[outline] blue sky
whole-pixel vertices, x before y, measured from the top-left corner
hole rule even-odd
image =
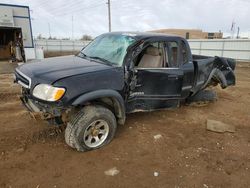
[[[241,35],[250,37],[250,24],[249,20],[250,16],[250,0],[167,0],[111,0],[112,28],[113,31],[144,31],[167,28],[178,28],[201,29],[205,31],[215,32],[220,30],[227,35],[230,34],[230,29],[233,20],[236,24],[236,27],[240,27]],[[23,0],[1,0],[2,3],[25,5],[29,5],[31,10],[33,32],[35,36],[41,34],[46,37],[49,36],[49,26],[50,24],[51,35],[58,37],[72,37],[72,16],[73,18],[73,37],[78,38],[84,34],[95,36],[108,31],[108,17],[106,0]]]

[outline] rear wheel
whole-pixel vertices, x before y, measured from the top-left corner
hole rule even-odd
[[[110,110],[104,107],[96,105],[97,106],[87,106],[82,109],[79,113],[75,115],[70,122],[69,122],[65,131],[65,140],[68,145],[75,148],[79,151],[86,151],[96,149],[101,147],[109,143],[114,137],[117,125],[115,116]]]

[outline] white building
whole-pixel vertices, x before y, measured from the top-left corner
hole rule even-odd
[[[30,15],[30,10],[28,6],[24,6],[7,4],[1,4],[0,2],[0,59],[10,59],[11,57],[10,48],[10,44],[11,40],[13,42],[17,40],[21,43],[24,51],[25,57],[26,60],[31,59],[35,59],[35,52],[33,39]]]

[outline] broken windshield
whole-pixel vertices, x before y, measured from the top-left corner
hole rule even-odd
[[[133,37],[125,35],[118,34],[116,35],[106,34],[108,35],[102,35],[98,37],[82,50],[80,53],[87,57],[96,59],[103,60],[112,64],[117,66],[121,66],[123,62],[123,60],[126,54],[128,46],[132,44],[135,40]]]

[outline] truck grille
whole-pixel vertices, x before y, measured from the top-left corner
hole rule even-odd
[[[26,88],[30,88],[31,84],[31,79],[27,76],[21,72],[17,69],[15,71],[15,78],[16,76],[15,81],[16,82],[22,86]]]

